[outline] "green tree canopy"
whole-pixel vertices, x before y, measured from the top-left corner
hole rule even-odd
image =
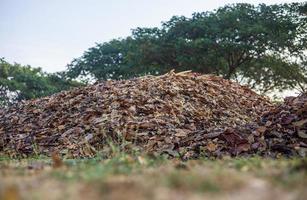
[[[195,13],[189,18],[182,16],[176,16],[163,23],[161,28],[138,28],[133,31],[131,36],[123,39],[116,39],[105,43],[99,44],[85,52],[83,56],[74,60],[68,67],[67,75],[71,78],[76,78],[82,75],[89,75],[99,80],[127,78],[152,73],[161,74],[173,69],[177,71],[188,70],[205,73],[220,75],[228,79],[234,79],[246,83],[262,92],[269,92],[277,89],[280,90],[296,88],[303,90],[306,86],[307,19],[306,14],[306,3],[291,3],[293,4],[270,5],[261,4],[257,6],[249,4],[240,4],[228,5],[211,12]]]
[[[0,107],[23,100],[46,96],[60,91],[62,90],[66,90],[72,87],[80,85],[80,84],[74,81],[68,81],[64,79],[62,73],[50,74],[42,72],[41,68],[33,68],[29,66],[23,66],[19,64],[11,64],[5,61],[4,59],[0,59]]]

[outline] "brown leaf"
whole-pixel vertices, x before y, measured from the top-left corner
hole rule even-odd
[[[265,125],[266,127],[270,127],[272,125],[272,121],[267,121]]]
[[[285,116],[281,118],[281,121],[280,119],[281,124],[286,125],[290,124],[292,122],[296,119],[296,115],[292,114]]]
[[[134,104],[132,107],[131,105],[128,109],[130,113],[135,114],[136,112],[136,106]]]
[[[267,128],[265,126],[261,126],[257,128],[257,132],[259,132],[261,134],[265,133],[265,132]]]
[[[153,128],[155,127],[155,124],[150,122],[142,122],[138,125],[140,129],[141,128],[146,129]]]
[[[300,128],[304,126],[306,123],[307,125],[307,118],[299,121],[297,121],[292,124],[296,127]]]
[[[217,150],[218,145],[213,143],[210,141],[207,145],[207,149],[211,152],[213,152]]]
[[[188,135],[189,131],[186,129],[175,129],[175,133],[176,131],[175,136],[180,137],[186,137]]]
[[[51,156],[52,160],[52,164],[53,168],[59,168],[63,166],[63,162],[61,157],[58,151],[53,151],[55,152],[52,152]]]
[[[59,125],[58,128],[60,131],[65,129],[65,125]]]
[[[307,131],[305,130],[298,130],[298,136],[301,138],[307,139]]]
[[[243,144],[239,144],[237,148],[238,153],[245,152],[250,150],[251,146],[249,143],[241,143]]]

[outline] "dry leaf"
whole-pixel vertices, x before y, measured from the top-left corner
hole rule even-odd
[[[184,129],[175,129],[175,136],[180,137],[186,137],[188,134],[189,133],[188,130]]]
[[[53,151],[55,152],[52,152],[51,156],[52,160],[52,164],[53,168],[59,168],[63,166],[63,162],[61,157],[58,151]]]
[[[307,139],[307,131],[305,130],[299,130],[298,132],[298,136],[302,138]]]
[[[65,126],[63,125],[59,125],[58,128],[60,131],[65,129]]]
[[[307,118],[299,121],[297,121],[292,124],[296,127],[300,128],[304,126],[306,123],[307,125]]]
[[[266,130],[267,128],[264,126],[260,126],[259,128],[258,126],[257,132],[260,132],[258,133],[263,134]]]
[[[207,149],[211,152],[213,152],[217,150],[217,145],[211,142],[210,141],[207,145]]]

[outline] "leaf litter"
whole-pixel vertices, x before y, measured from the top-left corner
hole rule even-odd
[[[195,158],[202,156],[210,157],[231,156],[257,154],[272,156],[276,156],[280,154],[305,156],[307,145],[306,137],[307,115],[307,95],[303,94],[298,97],[287,98],[283,104],[275,106],[265,97],[257,94],[248,88],[216,76],[187,72],[176,73],[172,71],[162,76],[148,76],[127,80],[111,80],[84,87],[66,91],[47,97],[23,102],[15,106],[0,110],[0,153],[11,157],[35,155],[39,154],[50,155],[54,152],[70,157],[92,157],[108,148],[110,142],[117,145],[133,146],[143,152],[158,154],[166,154],[172,157],[179,156],[184,159]]]

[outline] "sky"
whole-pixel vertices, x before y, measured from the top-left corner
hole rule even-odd
[[[175,15],[183,15],[189,17],[194,12],[210,11],[227,4],[236,3],[248,3],[257,4],[261,3],[272,4],[278,3],[293,2],[284,0],[247,0],[243,1],[237,0],[111,0],[4,0],[0,0],[0,58],[4,57],[6,61],[13,63],[14,62],[35,67],[40,67],[47,72],[55,72],[65,70],[67,64],[71,62],[73,58],[80,57],[84,51],[98,43],[106,42],[112,39],[124,37],[130,35],[132,29],[139,27],[153,27],[160,26],[161,21],[166,21]],[[295,2],[305,2],[298,0]]]

